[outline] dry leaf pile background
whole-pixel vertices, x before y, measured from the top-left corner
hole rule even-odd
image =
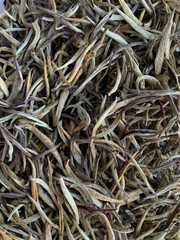
[[[180,215],[179,211],[180,181],[180,115],[180,86],[179,82],[180,70],[180,41],[180,1],[126,0],[103,1],[83,0],[76,1],[64,0],[51,0],[47,1],[31,0],[6,0],[4,13],[0,15],[0,180],[0,238],[8,240],[31,239],[51,240],[62,239],[124,240],[143,239],[147,240],[180,239]]]

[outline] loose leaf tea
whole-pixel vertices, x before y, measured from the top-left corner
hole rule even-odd
[[[106,1],[82,0],[77,1],[61,0],[40,1],[36,0],[4,0],[4,12],[0,14],[0,220],[0,239],[11,240],[54,240],[58,239],[115,240],[180,239],[180,114],[180,59],[179,55],[180,43],[180,2],[169,0],[158,1],[154,0],[110,0]]]

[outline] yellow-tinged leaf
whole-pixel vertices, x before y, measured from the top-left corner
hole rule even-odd
[[[19,185],[19,186],[24,187],[24,184],[19,177],[15,174],[14,173],[4,162],[2,162],[0,163],[1,167],[4,167],[10,176],[13,180],[15,182]]]
[[[63,240],[64,228],[64,220],[63,211],[61,198],[59,196],[57,197],[57,201],[59,208],[59,226],[62,234],[59,234],[59,240]]]
[[[79,70],[85,57],[89,50],[93,47],[97,40],[97,38],[96,38],[91,42],[93,43],[89,44],[82,54],[77,61],[73,70],[72,71],[68,80],[68,83],[71,83],[75,77]]]
[[[38,200],[38,192],[37,183],[33,181],[31,181],[31,190],[33,199],[36,201]],[[32,177],[35,178],[36,176],[36,169],[34,163],[28,158],[29,161],[31,165],[32,169]],[[35,205],[33,203],[32,205],[32,210],[35,211],[36,209]]]
[[[115,203],[122,205],[125,205],[126,203],[126,201],[124,200],[114,199],[104,195],[96,191],[91,188],[87,188],[91,196],[97,199],[104,201]]]
[[[128,16],[136,23],[141,26],[142,24],[136,17],[130,9],[124,0],[119,0],[119,2],[127,16]]]
[[[13,239],[9,237],[6,233],[1,230],[0,229],[0,233],[3,238],[3,240],[11,240]]]
[[[105,223],[108,233],[108,240],[115,240],[115,236],[113,230],[109,221],[105,214],[101,212],[97,211],[96,211],[94,212],[93,212],[87,215],[86,217],[90,217],[98,215],[102,218]]]

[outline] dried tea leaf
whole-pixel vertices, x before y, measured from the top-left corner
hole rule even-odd
[[[95,212],[91,213],[86,216],[87,218],[90,217],[97,215],[101,216],[101,219],[102,217],[104,221],[108,232],[108,239],[111,240],[115,240],[115,236],[113,231],[111,227],[111,225],[108,219],[105,214],[104,214],[101,212]]]
[[[165,56],[168,60],[169,58],[170,43],[170,39],[171,29],[173,25],[173,20],[172,22],[173,16],[171,16],[171,19],[166,27],[161,40],[160,43],[156,56],[155,61],[155,71],[156,75],[159,75],[161,72],[164,59]]]
[[[6,96],[7,98],[9,95],[9,91],[7,86],[4,80],[0,77],[0,87],[3,92]]]
[[[40,203],[35,201],[35,200],[28,195],[28,197],[35,206],[37,209],[41,217],[45,220],[54,228],[58,230],[59,230],[59,227],[50,220],[44,212],[40,205]]]
[[[179,239],[179,199],[180,193],[179,186],[180,126],[179,121],[180,97],[179,18],[180,20],[179,2],[171,0],[107,1],[82,0],[78,1],[59,0],[43,1],[9,0],[4,2],[4,12],[0,14],[0,154],[1,158],[0,169],[0,239],[29,239],[33,240],[42,239],[91,239],[95,240],[110,239]]]
[[[79,224],[79,214],[77,206],[70,192],[66,186],[64,182],[63,178],[60,178],[60,182],[61,188],[65,197],[72,209],[73,213],[74,213],[77,224]]]

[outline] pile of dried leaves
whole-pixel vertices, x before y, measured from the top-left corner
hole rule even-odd
[[[180,239],[180,128],[180,85],[179,81],[180,73],[180,2],[169,0],[101,0],[97,1],[89,0],[4,0],[5,10],[0,16],[0,186],[0,239],[10,240],[31,239],[51,240],[62,239],[124,240],[143,239],[147,240]]]

